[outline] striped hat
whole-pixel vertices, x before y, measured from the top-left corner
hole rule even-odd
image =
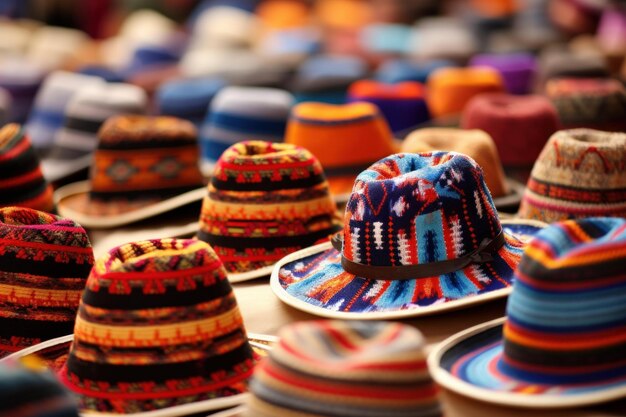
[[[200,131],[201,158],[201,168],[204,176],[210,176],[218,159],[225,150],[235,143],[248,140],[258,140],[283,143],[287,121],[293,102],[293,96],[285,90],[253,87],[227,87],[218,92],[211,104],[203,125]]]
[[[555,106],[563,128],[572,128],[583,127],[611,131],[619,131],[626,132],[626,89],[623,84],[614,79],[590,78],[563,78],[548,81],[546,85],[546,94]]]
[[[301,103],[293,108],[287,128],[285,142],[307,148],[319,159],[327,175],[332,193],[339,202],[345,202],[348,198],[357,175],[375,161],[396,152],[399,147],[393,138],[390,128],[378,108],[370,103],[354,103],[343,105],[336,105],[320,103]]]
[[[32,146],[28,137],[21,126],[16,124],[8,124],[0,129],[0,174],[0,207],[17,205],[50,212],[54,210],[53,195],[52,187],[47,183],[42,174],[38,158]]]
[[[129,243],[112,249],[97,260],[88,278],[77,315],[73,341],[66,361],[58,373],[62,382],[76,394],[81,411],[131,414],[168,408],[172,415],[194,414],[235,405],[243,400],[256,357],[248,341],[236,299],[227,278],[225,269],[210,246],[198,240],[163,239]]]
[[[399,323],[381,322],[307,321],[293,324],[282,329],[280,333],[280,342],[258,366],[255,370],[250,388],[252,394],[243,417],[319,416],[388,417],[414,416],[433,417],[442,415],[436,388],[428,372],[424,350],[424,340],[420,332],[410,326]]]
[[[556,132],[549,140],[534,166],[518,214],[523,218],[552,222],[566,219],[597,216],[626,217],[626,134],[599,131],[587,129],[575,129]]]
[[[0,263],[0,358],[43,341],[68,334],[72,331],[81,293],[85,286],[86,279],[94,262],[93,252],[86,231],[74,221],[31,209],[14,207],[0,208],[0,252],[2,256]]]
[[[495,69],[501,74],[507,91],[512,94],[527,94],[532,91],[534,84],[537,64],[534,56],[527,53],[509,53],[505,54],[483,54],[475,55],[470,61],[469,65],[473,67],[482,66],[487,66]]]
[[[396,83],[408,81],[413,81],[422,83],[426,83],[431,73],[440,68],[455,66],[452,61],[440,60],[430,60],[422,62],[417,62],[407,59],[392,59],[386,61],[380,65],[376,73],[376,79],[381,82],[388,83]]]
[[[0,86],[10,93],[12,104],[8,120],[10,122],[24,123],[27,119],[35,98],[37,92],[45,75],[44,70],[23,58],[13,57],[0,58]]]
[[[79,417],[78,409],[73,399],[57,380],[52,373],[35,368],[37,364],[21,363],[2,363],[0,367],[0,415],[16,417]]]
[[[194,124],[199,129],[208,111],[210,105],[214,97],[220,90],[226,86],[226,82],[218,78],[206,78],[202,79],[180,80],[169,81],[161,85],[157,90],[155,99],[157,114],[173,116],[188,120]]]
[[[284,258],[274,268],[271,278],[272,291],[284,302],[298,309],[321,316],[348,319],[370,319],[411,317],[464,306],[506,296],[510,291],[513,273],[525,245],[523,240],[543,226],[515,220],[504,224],[499,219],[480,167],[466,155],[450,152],[433,152],[418,154],[396,154],[376,162],[357,177],[345,211],[343,232],[333,236],[332,243],[321,244],[295,253]]]
[[[538,156],[551,135],[559,129],[560,125],[556,109],[546,97],[538,95],[530,95],[516,96],[504,93],[490,93],[479,95],[470,100],[463,111],[461,121],[461,127],[465,129],[478,129],[486,131],[493,139],[496,144],[503,165],[508,168],[530,168]]]
[[[93,153],[98,141],[98,132],[101,126],[109,117],[120,114],[141,114],[146,112],[148,100],[145,92],[138,87],[123,83],[103,83],[83,88],[72,97],[66,107],[63,125],[55,134],[54,142],[47,157],[42,161],[42,167],[44,174],[51,182],[55,182],[85,169],[90,165]]]
[[[430,114],[426,103],[425,90],[422,84],[415,82],[406,82],[395,84],[386,84],[370,80],[361,80],[351,85],[348,92],[348,102],[365,101],[376,105],[386,119],[391,129],[394,133],[399,133],[415,127],[430,120]]]
[[[471,99],[478,94],[490,92],[503,92],[505,89],[504,82],[499,72],[492,68],[486,67],[470,67],[466,68],[442,68],[437,70],[432,73],[428,80],[427,86],[429,93],[428,104],[433,118],[437,118],[445,116],[452,116],[460,114]]]
[[[269,275],[274,264],[285,255],[327,239],[331,235],[341,229],[341,223],[321,165],[317,159],[307,150],[293,145],[258,141],[248,141],[233,145],[223,153],[216,166],[201,211],[198,238],[211,244],[224,264],[229,274],[229,280],[235,282]]]
[[[35,98],[34,104],[25,127],[37,152],[45,152],[51,147],[55,134],[63,125],[66,107],[74,95],[82,89],[89,86],[104,84],[103,78],[62,71],[56,71],[46,77]]]
[[[167,116],[119,115],[108,119],[98,133],[99,142],[93,157],[89,181],[70,184],[57,190],[58,206],[59,213],[78,220],[87,227],[98,228],[109,228],[138,221],[201,200],[203,181],[197,165],[198,158],[197,131],[190,122]]]
[[[626,220],[614,218],[587,218],[556,223],[537,234],[526,250],[515,273],[515,282],[507,306],[507,317],[480,325],[460,333],[443,342],[429,358],[429,365],[437,382],[449,389],[482,400],[523,407],[571,407],[622,398],[626,395],[626,365],[624,361],[626,311],[623,306],[626,298],[626,278],[623,273],[626,262]]]

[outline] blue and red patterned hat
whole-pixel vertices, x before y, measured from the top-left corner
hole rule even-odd
[[[285,257],[276,265],[271,278],[272,289],[280,299],[296,308],[322,316],[342,318],[371,319],[415,316],[463,306],[508,295],[514,272],[525,245],[525,238],[533,235],[544,224],[515,221],[501,223],[479,166],[468,156],[451,152],[434,152],[418,154],[396,154],[378,161],[358,176],[346,207],[343,232],[333,236],[333,242],[312,247]]]
[[[623,271],[626,263],[626,219],[605,217],[570,220],[554,224],[538,233],[528,246],[515,272],[515,282],[507,306],[507,316],[466,330],[446,340],[430,355],[429,366],[436,380],[448,389],[481,400],[522,407],[571,407],[623,398],[626,394],[626,362],[624,358],[626,347],[626,308],[626,276]]]

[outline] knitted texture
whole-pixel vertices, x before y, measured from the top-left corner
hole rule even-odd
[[[542,220],[549,223],[560,220],[575,218],[599,216],[622,217],[626,216],[626,134],[605,132],[587,129],[575,129],[556,132],[549,140],[534,166],[519,211],[519,217]]]
[[[245,416],[263,417],[303,415],[310,416],[324,416],[339,415],[349,417],[438,416],[442,414],[437,397],[437,390],[431,379],[426,366],[423,336],[414,328],[398,323],[374,322],[307,321],[290,325],[280,332],[280,342],[258,366],[251,382],[251,396]]]
[[[204,200],[200,218],[199,238],[211,244],[230,273],[247,272],[272,265],[285,255],[325,239],[340,229],[340,222],[336,214],[336,206],[331,196],[321,164],[308,150],[293,145],[256,141],[248,141],[234,145],[227,150],[218,161]]]
[[[610,131],[621,131],[626,132],[626,89],[619,81],[611,79],[579,78],[563,78],[549,81],[546,85],[546,94],[556,108],[562,125],[566,128],[586,127]]]
[[[626,386],[626,368],[623,358],[626,340],[623,330],[626,314],[623,308],[625,282],[623,270],[626,259],[626,220],[613,218],[591,218],[560,222],[539,232],[526,250],[515,274],[516,280],[507,304],[507,318],[501,335],[493,342],[494,336],[478,335],[482,342],[455,347],[456,353],[450,362],[452,373],[465,381],[488,389],[521,393],[526,396],[535,395],[581,394]]]
[[[21,126],[16,124],[8,124],[0,129],[0,173],[2,173],[0,181],[0,207],[16,205],[51,212],[54,208],[52,187],[47,183],[42,174],[38,158],[28,137]]]
[[[446,302],[509,287],[513,277],[513,271],[521,255],[523,243],[505,230],[505,243],[485,263],[473,263],[464,268],[438,276],[401,280],[380,280],[356,276],[345,271],[342,266],[342,258],[361,264],[380,267],[419,265],[460,258],[474,251],[486,240],[494,239],[502,230],[490,193],[484,182],[482,171],[473,160],[464,155],[450,152],[434,152],[419,154],[399,154],[380,160],[358,176],[345,211],[342,252],[333,248],[284,265],[278,272],[279,283],[287,294],[313,306],[344,312],[364,312],[408,310]]]
[[[467,105],[462,115],[461,126],[465,129],[480,129],[486,131],[493,139],[496,144],[502,162],[505,167],[531,167],[551,135],[559,129],[559,122],[556,110],[549,100],[542,96],[535,95],[517,96],[493,93],[495,94],[483,94],[472,99]]]
[[[79,225],[72,221],[50,214],[26,208],[9,207],[0,209],[0,251],[2,258],[0,265],[0,357],[52,338],[71,334],[81,293],[94,260],[93,253],[86,231]]]
[[[154,410],[239,394],[246,391],[248,378],[252,371],[254,355],[248,342],[239,309],[222,264],[208,244],[195,240],[163,239],[130,243],[113,249],[96,261],[83,294],[74,331],[74,339],[67,362],[59,373],[61,381],[77,395],[82,410],[127,414]]]

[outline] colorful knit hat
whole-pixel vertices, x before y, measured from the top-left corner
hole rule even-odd
[[[100,84],[104,85],[103,78],[62,71],[56,71],[46,77],[35,98],[34,104],[29,116],[26,128],[36,150],[44,154],[51,147],[55,134],[63,126],[66,107],[75,94],[86,87]]]
[[[79,417],[78,409],[73,399],[57,380],[52,373],[36,369],[36,365],[16,363],[2,363],[0,367],[0,415],[18,417]]]
[[[435,152],[419,154],[397,154],[378,161],[358,176],[346,207],[343,232],[334,236],[331,242],[297,252],[284,258],[276,265],[271,277],[271,289],[284,302],[298,309],[321,316],[351,319],[370,319],[410,317],[461,307],[505,296],[509,293],[514,271],[525,244],[523,240],[544,226],[514,221],[502,226],[480,168],[471,158],[458,153]]]
[[[203,180],[197,165],[198,157],[197,132],[190,122],[167,116],[122,115],[109,118],[100,130],[98,146],[94,154],[90,175],[90,180],[67,185],[57,190],[58,208],[60,214],[79,220],[85,227],[98,228],[109,228],[142,220],[201,200],[203,195]]]
[[[293,324],[282,329],[280,333],[280,343],[255,369],[250,388],[252,394],[242,415],[246,417],[317,416],[360,416],[379,417],[412,416],[434,417],[443,415],[437,397],[438,391],[428,372],[424,350],[424,340],[419,331],[408,325],[386,322],[307,321]]]
[[[0,129],[0,173],[2,173],[0,181],[0,207],[17,205],[50,212],[54,210],[53,195],[52,187],[47,183],[42,174],[38,158],[23,128],[16,124],[8,124]]]
[[[210,246],[198,240],[163,239],[129,243],[112,249],[97,261],[89,276],[76,319],[73,342],[66,361],[58,373],[62,382],[77,395],[80,411],[129,414],[168,409],[171,415],[190,415],[236,405],[242,401],[257,356],[249,344],[235,296],[226,277],[226,271]]]
[[[549,100],[542,96],[534,95],[516,96],[502,93],[480,94],[470,100],[462,114],[461,127],[465,129],[480,129],[485,131],[494,139],[504,167],[523,168],[531,167],[543,148],[549,137],[561,127],[556,110]]]
[[[507,317],[476,326],[453,336],[439,345],[429,358],[429,366],[436,381],[448,389],[476,399],[520,407],[571,407],[623,398],[626,394],[626,367],[624,363],[626,312],[624,308],[626,281],[623,270],[626,263],[626,220],[614,218],[589,218],[556,223],[537,234],[524,253],[516,271],[513,290],[508,300]]]
[[[420,153],[438,151],[450,151],[464,154],[472,158],[482,169],[486,184],[491,194],[494,204],[499,211],[517,210],[524,191],[524,185],[510,178],[506,178],[495,143],[488,133],[477,129],[472,130],[449,128],[423,128],[413,132],[403,141],[401,151],[407,153]]]
[[[430,118],[425,96],[425,90],[422,84],[415,82],[406,82],[395,84],[384,84],[376,81],[366,80],[361,80],[351,85],[348,91],[348,102],[365,101],[376,105],[387,120],[391,129],[394,133],[398,133],[414,127],[419,124],[427,122]]]
[[[474,67],[481,66],[486,66],[496,69],[502,76],[507,91],[512,94],[527,94],[531,92],[533,88],[537,64],[533,55],[526,53],[511,53],[507,54],[480,54],[473,57],[470,61],[470,66]]]
[[[93,154],[98,142],[98,131],[106,120],[110,117],[121,114],[142,114],[146,112],[148,101],[146,94],[143,90],[133,85],[122,83],[102,83],[83,88],[72,97],[66,107],[63,125],[55,134],[54,142],[47,157],[42,161],[42,167],[45,177],[52,182],[57,182],[88,168],[92,162]]]
[[[161,85],[158,89],[155,97],[157,113],[163,115],[168,115],[177,117],[188,120],[194,124],[199,129],[209,109],[209,107],[214,97],[220,90],[226,86],[226,82],[218,78],[207,78],[203,79],[181,80],[172,80]]]
[[[562,78],[548,81],[546,85],[546,94],[556,108],[562,125],[566,128],[584,127],[610,131],[621,131],[626,132],[626,88],[619,81],[611,79],[589,78]]]
[[[258,141],[248,141],[235,144],[225,151],[217,163],[205,196],[200,217],[200,228],[198,238],[211,244],[224,264],[229,274],[229,281],[236,282],[269,275],[273,265],[285,255],[327,239],[341,228],[341,222],[321,165],[317,159],[307,150],[293,145]]]
[[[0,86],[10,93],[12,102],[11,111],[7,121],[11,122],[24,123],[27,119],[37,92],[45,75],[44,70],[23,58],[13,57],[0,58]]]
[[[541,220],[549,223],[566,219],[597,216],[626,217],[626,134],[606,132],[587,129],[562,130],[554,134],[545,146],[533,168],[519,211],[519,216],[523,218]]]
[[[85,286],[85,281],[94,262],[93,252],[86,231],[75,222],[50,214],[26,208],[12,207],[0,208],[0,251],[3,255],[0,269],[0,358],[43,341],[71,333],[81,293]]]
[[[503,80],[499,72],[492,68],[486,67],[470,67],[468,68],[441,68],[432,73],[428,80],[427,86],[428,90],[428,104],[433,118],[456,115],[461,113],[471,98],[481,93],[492,92],[503,92],[505,88]]]
[[[293,104],[293,96],[286,91],[278,89],[247,87],[226,87],[215,96],[200,132],[201,144],[201,168],[204,175],[208,176],[212,175],[215,164],[224,151],[232,145],[239,142],[249,140],[258,140],[274,142],[282,142],[284,138],[286,125],[290,110]]]
[[[452,61],[440,60],[431,60],[423,62],[417,62],[407,59],[393,59],[386,61],[380,65],[376,73],[376,79],[381,82],[388,83],[396,83],[409,81],[413,81],[422,83],[426,83],[431,73],[440,68],[455,66]]]

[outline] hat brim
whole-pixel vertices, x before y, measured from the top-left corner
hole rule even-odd
[[[107,203],[94,202],[90,197],[90,184],[88,180],[67,185],[56,190],[54,196],[58,211],[60,215],[74,220],[83,226],[89,228],[108,229],[132,223],[158,215],[192,203],[199,203],[206,193],[205,187],[198,188],[164,200],[141,200],[125,203],[123,207],[115,202]]]
[[[428,366],[435,381],[445,388],[460,394],[477,400],[509,406],[529,408],[567,408],[594,404],[622,398],[626,395],[626,377],[601,383],[568,385],[547,385],[525,382],[504,374],[499,370],[499,364],[502,359],[503,340],[502,331],[506,318],[500,318],[476,326],[456,334],[439,344],[429,355]]]
[[[510,293],[515,268],[525,245],[536,233],[548,225],[537,221],[502,220],[506,242],[490,262],[469,266],[453,273],[435,277],[407,280],[370,280],[345,272],[341,266],[341,253],[332,247],[331,243],[325,243],[299,251],[285,257],[275,266],[270,279],[271,289],[280,300],[295,308],[318,316],[342,319],[369,320],[404,318],[428,315],[467,307],[506,296]]]
[[[22,350],[3,358],[0,362],[19,360],[30,356],[35,357],[43,362],[47,368],[56,373],[64,366],[74,335],[68,335],[46,341]],[[248,392],[231,396],[213,399],[156,410],[124,415],[130,417],[174,417],[191,415],[238,406],[243,403],[248,396]],[[252,333],[248,333],[248,340],[254,352],[261,357],[267,356],[268,353],[279,340],[274,336]],[[100,412],[81,411],[80,416],[85,417],[119,417],[119,414]]]
[[[41,168],[45,179],[51,184],[69,177],[81,171],[86,169],[90,166],[93,156],[89,154],[78,158],[67,160],[69,159],[44,158],[41,162]]]

